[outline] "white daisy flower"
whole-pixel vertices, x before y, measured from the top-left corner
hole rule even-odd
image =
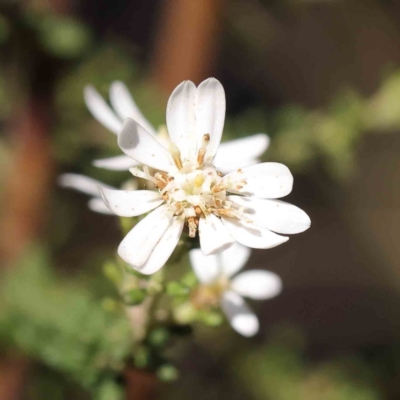
[[[192,296],[192,303],[199,308],[206,308],[220,306],[230,323],[233,329],[242,335],[248,337],[255,335],[259,329],[259,322],[257,316],[253,313],[244,300],[243,296],[251,299],[262,300],[273,298],[281,292],[282,285],[281,280],[276,274],[263,270],[250,270],[237,274],[245,265],[250,256],[250,249],[239,244],[235,244],[228,249],[216,255],[205,256],[200,249],[190,250],[189,255],[192,267],[200,283],[199,287],[195,290]]]
[[[134,268],[144,274],[154,273],[165,264],[177,244],[185,222],[189,225],[189,237],[195,237],[198,230],[201,249],[205,255],[215,254],[229,247],[236,241],[248,247],[267,249],[286,242],[288,237],[278,235],[274,232],[286,234],[302,232],[310,226],[310,220],[306,213],[294,206],[274,199],[287,195],[292,191],[293,178],[287,167],[277,163],[262,163],[240,169],[223,176],[213,163],[220,143],[225,117],[225,94],[221,82],[211,77],[197,87],[190,81],[183,82],[172,93],[167,105],[167,125],[171,143],[168,150],[159,143],[156,138],[137,122],[129,118],[125,120],[122,130],[118,137],[118,143],[124,153],[145,166],[143,170],[131,168],[133,175],[153,182],[159,191],[138,190],[134,191],[123,191],[100,188],[105,203],[115,214],[127,217],[140,215],[155,209],[133,228],[118,247],[119,255]],[[151,175],[148,166],[159,171]]]
[[[170,142],[165,126],[160,126],[157,131],[142,114],[126,86],[123,82],[116,81],[111,84],[109,93],[111,108],[93,86],[89,85],[84,89],[84,97],[85,103],[94,118],[117,136],[122,129],[124,119],[129,117],[135,120],[168,149]],[[214,162],[220,172],[229,172],[238,168],[257,163],[258,159],[268,148],[270,141],[266,134],[260,133],[248,137],[230,141],[220,145],[217,157]],[[97,186],[108,188],[111,187],[84,175],[66,173],[59,176],[58,183],[63,187],[73,189],[93,197],[88,201],[88,207],[93,211],[98,213],[114,215],[112,211],[105,205],[100,196]],[[101,159],[93,161],[94,166],[111,170],[127,170],[140,164],[124,154],[116,157]]]

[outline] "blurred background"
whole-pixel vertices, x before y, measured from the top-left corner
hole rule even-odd
[[[0,316],[0,400],[33,399],[156,399],[355,400],[394,400],[400,398],[400,208],[400,4],[393,0],[141,0],[84,0],[0,0],[0,201],[1,251]],[[144,114],[156,126],[165,123],[165,104],[172,89],[185,78],[197,83],[212,75],[223,83],[227,97],[227,117],[224,140],[265,132],[271,137],[271,145],[262,160],[286,163],[295,177],[294,191],[285,199],[309,213],[313,226],[287,243],[269,251],[254,251],[248,267],[270,269],[283,278],[284,290],[276,299],[254,304],[263,329],[255,339],[243,339],[226,326],[214,329],[200,325],[191,336],[171,342],[167,354],[179,371],[180,379],[173,383],[160,383],[150,374],[124,368],[130,353],[130,327],[125,315],[114,311],[107,300],[118,296],[102,269],[107,259],[113,257],[122,235],[115,218],[92,213],[87,207],[87,196],[58,187],[57,176],[65,172],[81,173],[116,186],[128,178],[125,172],[112,172],[92,167],[91,160],[119,154],[115,138],[92,117],[83,102],[83,87],[91,83],[106,97],[111,81],[124,80]]]

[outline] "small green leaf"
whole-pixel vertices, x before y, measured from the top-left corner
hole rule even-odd
[[[63,17],[52,17],[41,19],[38,27],[39,29],[39,38],[43,47],[52,54],[59,57],[69,59],[81,56],[89,47],[91,43],[91,34],[87,27],[82,23],[74,19]]]
[[[132,306],[141,304],[144,300],[146,298],[147,292],[145,289],[136,288],[130,290],[123,293],[123,299],[125,303]]]
[[[119,285],[122,281],[122,276],[121,272],[119,268],[115,263],[111,262],[106,262],[103,267],[103,272],[106,277],[107,278],[112,282],[115,284]]]
[[[224,319],[221,313],[220,313],[216,311],[205,311],[200,314],[201,316],[201,320],[207,325],[211,327],[214,327],[219,326],[223,323]]]
[[[197,285],[198,281],[194,273],[192,272],[188,272],[190,273],[185,274],[181,281],[183,285],[184,285],[190,288],[194,288]]]
[[[137,368],[145,368],[149,365],[150,361],[150,353],[148,348],[144,346],[140,346],[136,351],[134,357],[134,363]]]
[[[173,282],[168,283],[167,288],[167,294],[168,294],[172,296],[185,296],[189,294],[190,290],[188,287],[179,282],[175,281]]]
[[[161,366],[160,366],[157,371],[157,375],[161,381],[167,382],[171,382],[176,381],[179,377],[179,371],[173,365],[169,364],[165,364]]]
[[[170,336],[170,335],[167,329],[163,328],[157,328],[150,332],[148,339],[149,343],[154,346],[156,347],[160,347],[164,346],[167,342]]]

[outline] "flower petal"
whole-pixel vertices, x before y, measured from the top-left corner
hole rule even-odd
[[[229,192],[247,195],[252,195],[256,197],[273,199],[282,197],[287,195],[291,192],[293,184],[293,177],[287,167],[282,164],[269,162],[246,167],[227,175],[222,179],[227,186]]]
[[[129,191],[125,190],[119,190],[103,189],[98,187],[104,202],[110,210],[114,212],[116,215],[124,217],[131,217],[141,215],[150,211],[162,204],[164,201],[156,191],[142,190]]]
[[[93,86],[90,85],[85,87],[84,92],[84,100],[87,107],[95,119],[103,125],[108,129],[114,133],[118,135],[122,127],[122,122],[115,114],[105,101]]]
[[[173,217],[172,221],[156,246],[151,253],[148,259],[142,267],[136,269],[141,273],[147,275],[153,274],[163,267],[168,260],[171,255],[176,247],[180,238],[183,228],[184,224],[184,220],[177,217]]]
[[[167,205],[162,205],[156,209],[139,222],[125,237],[119,246],[118,253],[122,259],[135,268],[139,269],[144,266],[153,251],[170,225],[172,218],[172,213],[168,210]]]
[[[278,200],[270,200],[239,196],[228,196],[228,199],[242,207],[246,208],[246,214],[256,225],[279,233],[288,234],[293,234],[300,233],[306,230],[310,227],[311,221],[308,215],[301,209],[291,204]]]
[[[211,283],[217,279],[221,274],[221,268],[220,259],[219,255],[213,255],[205,256],[201,249],[194,249],[189,251],[189,258],[194,272],[200,282],[206,284]]]
[[[253,248],[263,249],[267,249],[275,247],[285,242],[290,239],[287,237],[278,235],[266,229],[261,228],[249,223],[244,222],[236,219],[230,218],[222,218],[222,221],[229,230],[232,236],[240,243],[245,246]]]
[[[86,176],[78,174],[69,173],[63,174],[59,176],[57,181],[59,185],[65,188],[70,188],[95,197],[100,197],[98,188],[99,186],[104,188],[113,189],[112,187],[105,184],[101,182]]]
[[[219,218],[212,214],[205,218],[200,218],[199,229],[200,244],[202,252],[207,255],[215,254],[226,249],[234,243],[234,239],[229,233]]]
[[[129,157],[125,155],[118,156],[109,158],[94,160],[92,164],[97,167],[106,169],[111,170],[120,171],[124,171],[128,170],[133,167],[140,165],[138,162]]]
[[[196,87],[192,81],[184,81],[175,88],[168,101],[166,117],[168,130],[171,141],[178,147],[181,153],[181,157],[182,161],[187,160],[193,160],[196,156],[196,146],[195,131],[196,127],[195,112]]]
[[[144,116],[139,109],[129,91],[124,83],[120,81],[116,81],[111,84],[110,91],[110,100],[111,104],[114,109],[118,114],[122,120],[127,118],[131,118],[138,122],[144,129],[154,136],[156,136],[157,132],[154,128]]]
[[[222,84],[216,78],[209,78],[201,83],[196,90],[196,126],[197,146],[199,147],[203,140],[203,136],[206,134],[210,134],[210,140],[208,144],[205,159],[212,160],[216,154],[220,143],[223,131],[226,107],[225,94]]]
[[[266,151],[269,146],[270,140],[268,135],[260,133],[247,137],[233,140],[221,143],[219,147],[213,163],[217,169],[223,173],[228,173],[238,169],[258,163],[257,158],[261,156]]]
[[[222,268],[223,274],[229,278],[234,275],[245,266],[251,254],[251,250],[249,248],[238,243],[234,243],[231,247],[224,251],[219,254],[221,261]]]
[[[282,282],[279,276],[269,271],[259,270],[249,270],[241,273],[232,279],[231,283],[231,287],[237,294],[257,300],[264,300],[272,298],[276,296],[281,292],[282,286]]]
[[[246,337],[250,337],[255,335],[259,329],[259,324],[257,316],[252,312],[245,302],[241,296],[236,293],[232,291],[228,291],[223,294],[221,301],[221,306],[231,325],[234,330],[240,334]]]
[[[174,165],[170,153],[149,133],[139,124],[132,119],[128,118],[124,121],[124,124],[122,130],[118,137],[118,143],[122,151],[127,155],[140,163],[159,170],[168,171]]]
[[[105,204],[101,197],[95,197],[91,199],[90,199],[88,203],[88,207],[91,211],[107,215],[115,215]]]

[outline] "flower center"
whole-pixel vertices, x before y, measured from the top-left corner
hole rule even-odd
[[[192,293],[190,298],[193,305],[197,308],[206,310],[217,307],[220,302],[220,298],[225,291],[229,289],[230,284],[229,280],[222,276],[214,282],[210,284],[202,284],[197,287]]]
[[[175,164],[168,172],[156,172],[152,175],[147,167],[143,167],[143,171],[137,168],[130,169],[133,175],[153,182],[156,187],[160,192],[161,197],[166,201],[175,216],[181,216],[186,219],[189,227],[189,237],[195,237],[199,224],[200,218],[206,218],[209,214],[213,214],[219,217],[225,216],[239,218],[243,210],[231,202],[227,200],[227,188],[223,181],[221,172],[220,174],[213,165],[205,162],[205,157],[207,145],[209,141],[209,135],[205,134],[196,159],[196,163],[188,161],[182,162],[179,150],[175,144],[171,143],[170,148],[170,152]]]

